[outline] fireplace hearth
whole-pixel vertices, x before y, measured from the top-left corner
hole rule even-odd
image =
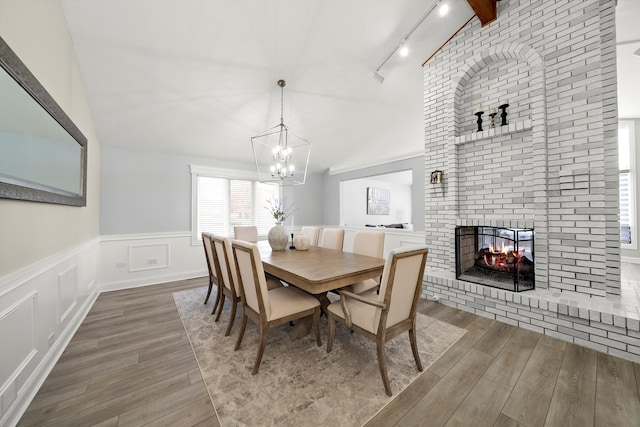
[[[463,226],[455,228],[456,256],[456,278],[462,280],[516,292],[534,289],[535,285],[534,264],[534,229],[517,229],[481,226]]]

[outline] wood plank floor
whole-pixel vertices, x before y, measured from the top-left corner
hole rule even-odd
[[[640,365],[429,301],[421,301],[419,311],[446,322],[468,330],[459,341],[375,417],[367,426],[630,426],[640,426]],[[107,293],[100,296],[19,423],[20,426],[130,426],[153,425],[189,426],[215,426],[219,424],[174,304],[171,292],[206,285],[204,278]]]

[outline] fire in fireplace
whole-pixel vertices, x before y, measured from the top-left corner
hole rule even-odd
[[[480,226],[465,226],[456,228],[455,232],[456,250],[456,278],[461,280],[518,292],[535,288],[534,267],[534,229],[516,229]]]

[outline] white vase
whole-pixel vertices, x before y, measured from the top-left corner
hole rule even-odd
[[[276,223],[274,227],[269,230],[268,235],[268,241],[273,251],[274,250],[285,250],[287,246],[289,238],[287,233],[284,227],[280,223]]]

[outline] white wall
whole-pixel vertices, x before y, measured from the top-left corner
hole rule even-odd
[[[190,165],[205,166],[248,171],[253,172],[255,166],[251,164],[232,163],[205,158],[104,146],[102,155],[101,196],[102,201],[101,210],[100,231],[101,235],[116,235],[150,233],[187,232],[191,230],[191,180]],[[295,224],[315,224],[323,222],[318,214],[322,205],[322,178],[317,174],[308,174],[305,186],[284,190],[290,201],[296,201]]]
[[[340,184],[340,224],[350,226],[378,225],[385,224],[412,223],[412,189],[411,185],[404,185],[392,182],[381,180],[373,178],[366,178],[342,181]],[[367,187],[385,189],[390,192],[390,211],[389,215],[371,215],[367,214]]]

